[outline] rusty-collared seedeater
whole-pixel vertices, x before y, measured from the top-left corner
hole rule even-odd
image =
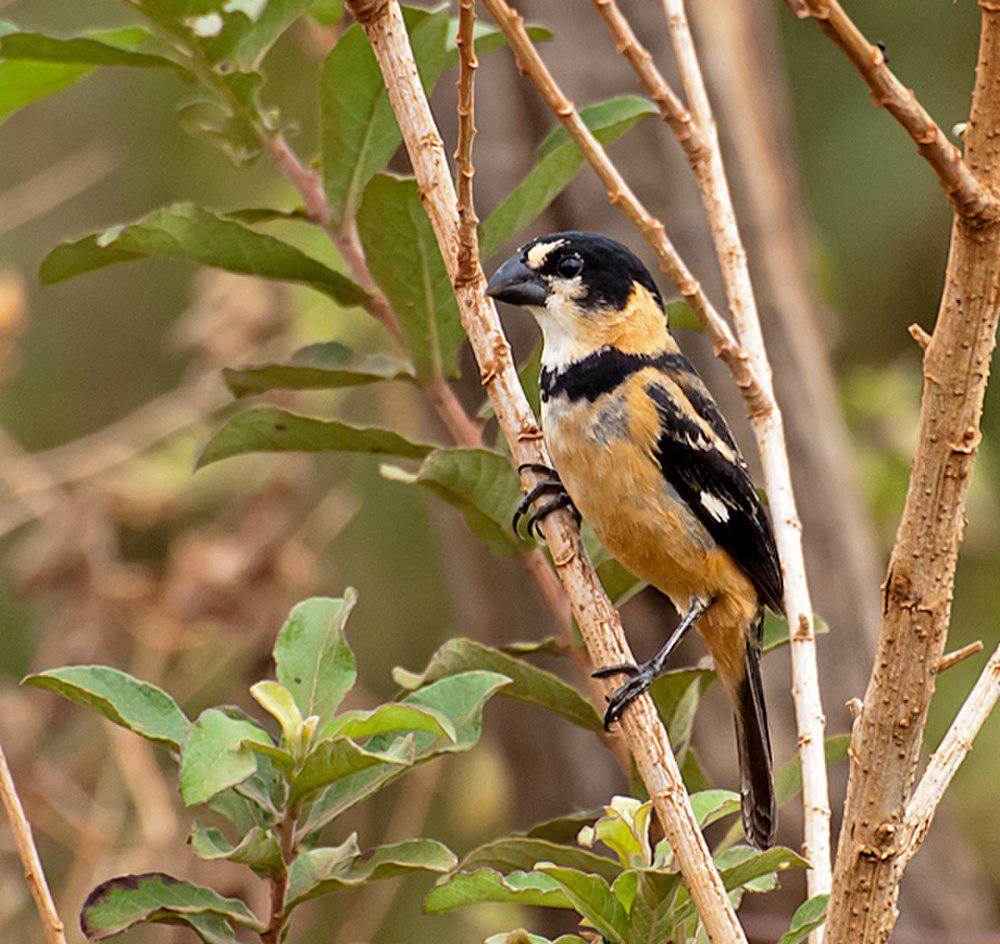
[[[771,753],[760,670],[762,624],[765,607],[782,614],[783,581],[772,528],[729,427],[705,385],[670,333],[662,297],[648,270],[626,246],[598,234],[572,231],[544,235],[525,245],[495,272],[486,291],[492,298],[529,309],[542,329],[541,409],[544,437],[555,469],[535,469],[548,478],[527,494],[518,514],[546,495],[532,516],[535,521],[559,507],[572,507],[590,524],[602,542],[628,570],[667,595],[683,618],[661,650],[648,663],[602,668],[597,676],[626,675],[629,679],[610,697],[604,723],[611,724],[664,670],[670,653],[690,626],[697,626],[735,711],[744,830],[749,841],[761,849],[773,844],[776,817]]]

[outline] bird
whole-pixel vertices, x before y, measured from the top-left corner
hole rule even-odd
[[[682,620],[653,658],[638,665],[611,665],[593,673],[598,677],[626,676],[626,680],[609,698],[604,720],[608,728],[665,669],[672,651],[690,627],[696,626],[712,657],[716,673],[733,706],[741,780],[741,812],[746,840],[761,850],[774,844],[776,813],[771,750],[760,668],[764,610],[783,613],[783,580],[772,525],[727,422],[693,365],[681,352],[670,331],[663,298],[647,268],[630,249],[606,236],[580,230],[541,235],[523,246],[494,272],[485,290],[492,299],[528,309],[542,330],[540,383],[542,432],[553,466],[531,465],[541,479],[516,508],[514,527],[530,508],[529,530],[558,508],[567,508],[590,524],[603,545],[632,573],[667,596]]]

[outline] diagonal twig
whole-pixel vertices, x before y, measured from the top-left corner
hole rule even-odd
[[[475,0],[459,0],[459,24],[456,42],[459,52],[459,78],[457,84],[459,95],[457,108],[458,120],[458,141],[455,155],[457,166],[457,204],[459,223],[458,278],[463,281],[474,281],[479,264],[479,252],[477,231],[478,221],[474,208],[472,147],[476,131],[474,120],[474,78],[478,63],[474,47]]]
[[[822,31],[838,46],[857,69],[870,90],[873,102],[888,111],[906,131],[915,143],[919,152],[931,165],[957,214],[971,222],[986,223],[997,220],[1000,215],[1000,200],[973,172],[957,148],[918,101],[913,90],[903,85],[888,66],[884,50],[869,41],[836,0],[785,0],[799,18],[814,20]]]
[[[937,808],[952,779],[971,748],[973,741],[1000,697],[1000,646],[998,646],[929,762],[906,808],[899,843],[899,856],[903,866],[911,859],[923,842]]]
[[[22,861],[26,877],[40,917],[48,944],[66,944],[64,926],[57,912],[33,838],[31,828],[21,803],[3,749],[0,745],[0,797],[11,825],[19,855]]]
[[[380,67],[418,184],[452,282],[462,318],[496,415],[516,463],[541,462],[548,459],[537,424],[524,395],[493,302],[485,296],[485,278],[480,267],[473,282],[462,282],[458,277],[459,226],[456,195],[442,141],[421,85],[397,1],[349,0],[346,5],[365,30]],[[644,694],[622,721],[624,734],[711,941],[716,944],[746,940],[690,806],[677,765],[651,699]],[[581,544],[578,530],[568,512],[558,512],[543,520],[542,527],[592,661],[600,665],[631,658],[618,615],[604,592]],[[533,475],[525,471],[521,484],[533,485]]]

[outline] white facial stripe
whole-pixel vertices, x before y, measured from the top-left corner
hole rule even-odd
[[[527,255],[527,264],[532,270],[537,271],[542,267],[547,257],[552,251],[565,243],[566,239],[559,239],[538,243],[530,249]]]

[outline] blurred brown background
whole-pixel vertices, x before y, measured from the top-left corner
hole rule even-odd
[[[191,474],[191,456],[229,403],[218,367],[287,353],[306,341],[334,337],[376,347],[378,327],[310,292],[159,261],[114,267],[44,290],[37,285],[37,264],[55,242],[181,199],[217,208],[294,204],[296,195],[263,162],[243,171],[177,128],[173,115],[182,89],[169,75],[107,70],[11,118],[0,130],[0,612],[5,642],[0,657],[0,731],[72,938],[79,901],[94,883],[118,871],[161,868],[242,892],[242,873],[200,863],[183,844],[188,822],[168,773],[145,744],[51,697],[16,687],[25,672],[68,662],[109,662],[164,685],[188,711],[245,697],[246,683],[266,674],[272,639],[292,602],[357,586],[361,600],[348,630],[362,670],[358,704],[392,696],[391,667],[420,668],[437,645],[455,634],[496,642],[545,636],[549,617],[517,563],[491,558],[453,510],[380,477],[373,458],[250,457]],[[754,270],[792,452],[816,610],[831,629],[819,642],[829,732],[847,730],[846,698],[863,694],[878,616],[878,587],[905,490],[920,390],[918,350],[905,329],[913,322],[931,328],[942,280],[949,228],[949,206],[903,132],[873,106],[859,77],[812,24],[797,22],[779,0],[690,0]],[[551,718],[501,700],[489,706],[484,743],[472,752],[422,769],[354,817],[365,843],[432,834],[462,852],[488,837],[625,791],[616,767],[591,737]],[[968,941],[995,926],[1000,900],[1000,821],[994,813],[1000,764],[1000,723],[983,730],[904,886],[899,941]],[[972,0],[911,5],[875,0],[853,10],[869,37],[886,42],[893,67],[945,128],[966,119],[978,33],[978,5]],[[566,926],[536,914],[485,909],[414,921],[426,885],[414,880],[323,902],[292,930],[295,942],[471,941],[518,923],[555,931]],[[478,82],[477,201],[483,217],[530,166],[533,149],[554,123],[503,51],[484,59]],[[980,637],[995,646],[1000,609],[998,509],[1000,422],[995,388],[988,401],[959,572],[950,649]],[[668,129],[647,120],[611,152],[719,302],[721,287],[692,178]],[[555,31],[545,57],[578,105],[637,89],[591,4],[534,0],[517,6]],[[302,127],[294,146],[309,155],[316,141],[315,79],[331,35],[302,21],[270,53],[266,96]],[[370,422],[391,414],[396,425],[427,437],[441,432],[410,391],[381,386],[281,402]],[[0,0],[0,17],[53,34],[130,21],[118,0]],[[642,247],[585,170],[536,229],[593,228]],[[0,926],[4,942],[40,940],[8,831],[0,827]],[[695,742],[707,767],[729,786],[735,771],[727,710],[713,692],[697,721]],[[779,764],[794,756],[786,652],[765,663]],[[662,600],[644,593],[624,610],[637,651],[650,652],[672,619]],[[974,658],[943,675],[927,733],[936,743],[981,666]],[[802,888],[789,877],[789,896],[748,899],[748,925],[762,941],[775,939]],[[668,76],[673,73],[660,4],[621,2]],[[734,421],[743,415],[736,391],[700,335],[681,337]],[[453,141],[454,87],[446,79],[435,97],[441,123]],[[289,226],[282,236],[335,263],[327,245]],[[528,323],[510,319],[515,350],[526,356],[536,337]],[[473,371],[458,387],[473,410],[482,393]],[[184,931],[135,932],[136,940],[181,940]],[[833,776],[835,810],[842,796],[843,770]],[[797,825],[789,812],[786,840],[795,843]],[[701,656],[693,640],[681,658]],[[753,441],[736,422],[749,456]]]

